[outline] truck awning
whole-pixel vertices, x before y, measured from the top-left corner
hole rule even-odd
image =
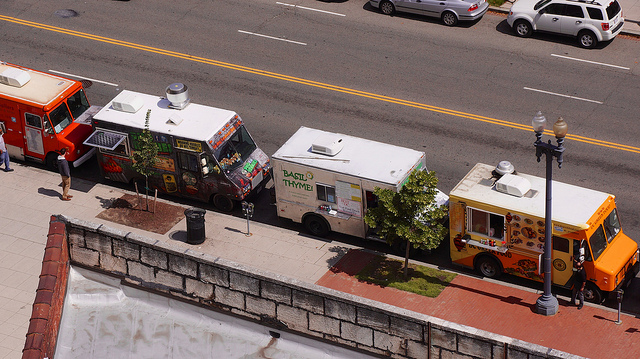
[[[102,130],[95,130],[83,143],[83,144],[99,148],[113,151],[116,147],[122,143],[127,135],[118,133]]]

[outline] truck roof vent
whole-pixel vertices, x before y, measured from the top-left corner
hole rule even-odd
[[[515,175],[507,173],[502,176],[496,183],[496,190],[500,192],[509,194],[518,197],[524,197],[531,188],[531,183],[526,179],[520,176]]]
[[[8,68],[0,74],[0,83],[15,87],[23,87],[26,83],[30,81],[30,74],[26,71],[20,69],[14,68]]]
[[[314,153],[322,154],[330,156],[334,156],[342,150],[343,146],[343,139],[337,134],[322,134],[316,138],[312,144],[311,151]]]
[[[184,108],[189,104],[190,100],[187,86],[181,83],[173,83],[166,88],[166,96],[170,103],[169,108],[179,109],[179,110]]]
[[[112,107],[116,110],[124,112],[133,113],[137,112],[144,105],[144,101],[139,97],[138,97],[133,94],[120,98],[116,102],[115,98],[112,103]]]
[[[515,173],[514,172],[514,166],[508,161],[500,161],[496,167],[495,172],[500,175],[511,174]]]

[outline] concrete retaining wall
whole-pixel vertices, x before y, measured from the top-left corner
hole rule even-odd
[[[178,247],[166,242],[146,238],[130,232],[124,232],[101,225],[59,216],[66,223],[71,263],[110,273],[122,277],[126,282],[164,293],[262,323],[275,329],[292,331],[382,356],[396,358],[580,358],[566,353],[449,322],[407,310],[256,269],[213,256]]]

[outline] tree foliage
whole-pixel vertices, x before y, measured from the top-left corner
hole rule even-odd
[[[139,148],[133,152],[130,158],[133,162],[132,166],[134,170],[145,177],[146,202],[147,210],[149,209],[148,198],[148,192],[149,188],[148,181],[148,177],[154,174],[154,166],[157,161],[158,148],[149,129],[149,123],[151,110],[149,109],[147,112],[145,120],[145,127],[142,133],[138,140]]]
[[[405,277],[407,269],[409,253],[410,248],[429,249],[437,248],[448,232],[442,221],[447,216],[447,207],[435,205],[437,191],[436,187],[438,180],[434,172],[416,170],[410,176],[398,193],[388,189],[375,188],[374,193],[378,198],[378,207],[368,209],[364,219],[367,225],[377,229],[377,233],[391,245],[398,241],[406,241],[405,268]]]

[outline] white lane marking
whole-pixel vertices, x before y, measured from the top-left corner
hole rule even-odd
[[[317,9],[307,7],[291,4],[284,3],[280,2],[276,2],[276,4],[285,6],[296,7],[302,9],[314,11],[339,16],[347,16],[344,14],[342,14],[328,11]]]
[[[528,90],[543,93],[562,97],[574,99],[599,104],[603,104],[603,102],[588,99],[572,96],[561,94],[550,92],[548,91],[524,87],[525,90]]]
[[[263,37],[271,39],[283,41],[296,44],[303,45],[307,45],[306,43],[289,40],[276,37],[255,33],[242,30],[238,30],[238,32],[247,34],[252,35]]]
[[[569,57],[561,55],[553,54],[550,55],[552,56],[567,59],[577,61],[589,63],[604,66],[612,67],[626,70],[630,70],[630,68],[621,66],[604,63],[587,60]]]
[[[116,87],[119,85],[117,84],[98,80],[77,75],[62,72],[50,69],[49,72],[50,72],[62,75],[79,79],[84,79],[89,80],[93,82],[96,82]]]

